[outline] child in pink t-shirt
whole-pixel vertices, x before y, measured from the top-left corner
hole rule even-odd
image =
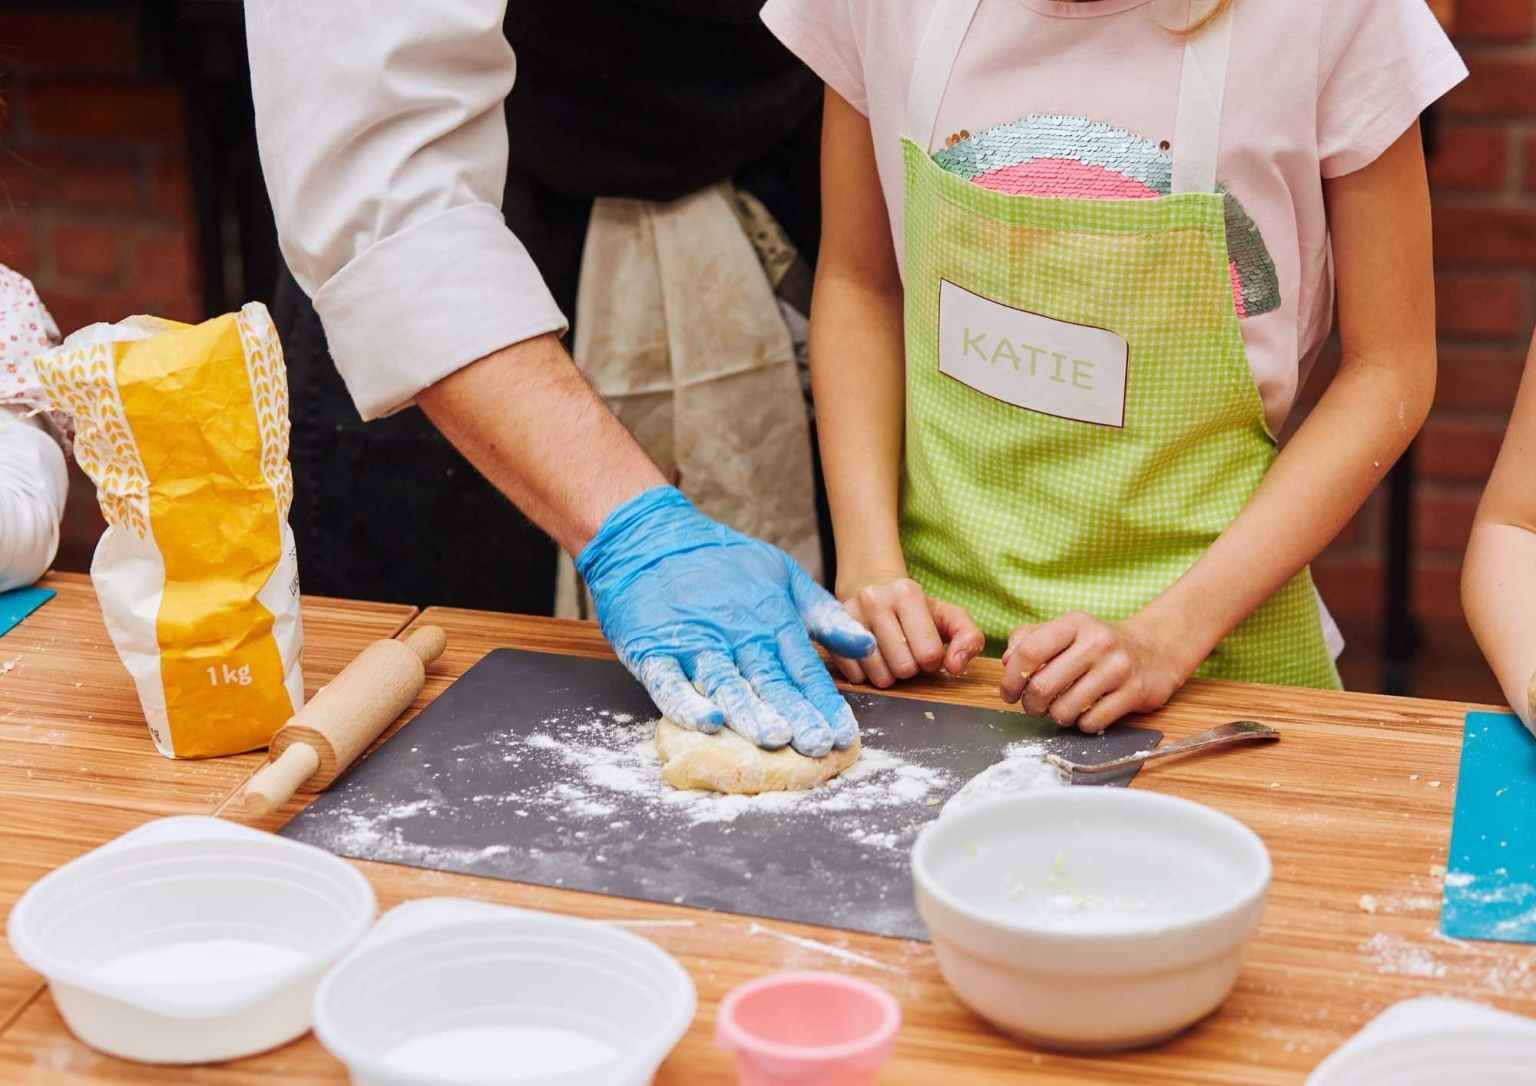
[[[59,342],[58,330],[29,280],[0,264],[0,592],[31,584],[47,571],[57,551],[67,491],[66,451],[70,438],[68,417],[41,410],[44,396],[31,360]]]
[[[1158,709],[1191,675],[1336,688],[1339,639],[1305,567],[1355,513],[1417,432],[1432,402],[1436,364],[1428,192],[1417,116],[1467,71],[1422,0],[769,0],[763,21],[827,83],[823,144],[824,229],[811,327],[812,373],[838,551],[838,594],[880,641],[871,658],[838,663],[849,679],[885,686],[920,669],[960,671],[987,643],[1004,653],[1003,697],[1094,732],[1128,713]],[[1274,442],[1331,326],[1336,286],[1344,358],[1324,397],[1281,454]]]

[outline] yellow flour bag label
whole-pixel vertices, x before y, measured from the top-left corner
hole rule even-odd
[[[97,546],[91,572],[107,628],[134,681],[157,749],[169,757],[214,757],[262,747],[303,703],[299,590],[295,544],[286,518],[292,501],[286,373],[280,343],[265,307],[253,302],[239,311],[193,326],[146,317],[88,326],[36,361],[39,377],[53,405],[76,416],[75,456],[95,484],[108,527]]]

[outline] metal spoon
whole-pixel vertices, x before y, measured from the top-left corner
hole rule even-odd
[[[1111,761],[1094,765],[1072,763],[1054,754],[1046,754],[1045,761],[1065,771],[1093,774],[1111,771],[1155,759],[1183,754],[1198,749],[1251,740],[1278,740],[1282,735],[1277,729],[1252,721],[1237,721],[1226,723],[1197,734],[1151,750],[1142,751]]]

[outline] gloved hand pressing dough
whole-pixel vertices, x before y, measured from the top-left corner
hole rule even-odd
[[[858,735],[857,723],[810,642],[813,637],[837,656],[861,660],[875,650],[875,639],[785,552],[705,517],[674,487],[658,487],[640,494],[611,513],[575,561],[594,598],[601,628],[624,664],[646,688],[660,710],[680,726],[709,734],[725,724],[761,748],[772,750],[788,745],[813,759],[851,746]]]

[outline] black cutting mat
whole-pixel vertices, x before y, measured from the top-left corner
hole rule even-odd
[[[1161,732],[1120,725],[1096,737],[1009,712],[861,693],[849,696],[864,735],[864,755],[845,777],[813,792],[741,798],[676,792],[661,781],[650,738],[657,714],[642,687],[616,662],[500,648],[488,654],[391,739],[290,821],[281,834],[351,857],[926,940],[913,900],[908,853],[919,826],[938,815],[940,803],[1016,743],[1038,744],[1075,762],[1098,763],[1157,745]],[[1125,786],[1136,773],[1132,768],[1093,783]]]

